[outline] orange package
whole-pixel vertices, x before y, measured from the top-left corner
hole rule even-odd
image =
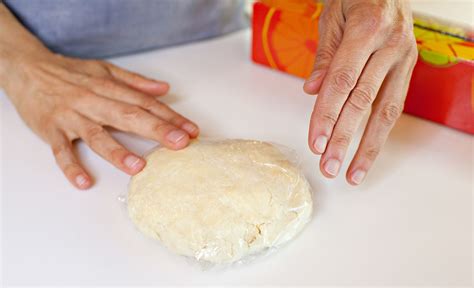
[[[474,39],[473,32],[458,26],[448,24],[429,18],[415,17],[414,31],[419,51],[419,57],[415,67],[406,100],[404,112],[443,124],[474,135]],[[253,30],[252,49],[252,57],[253,61],[296,76],[304,78],[310,76],[314,63],[318,40],[318,25],[319,17],[323,8],[323,4],[310,0],[264,0],[254,3],[252,26]]]
[[[301,77],[307,77],[311,72],[314,62],[317,45],[318,35],[318,19],[324,5],[311,0],[305,1],[289,0],[285,1],[277,0],[268,0],[254,3],[253,24],[253,28],[252,55],[255,62]]]

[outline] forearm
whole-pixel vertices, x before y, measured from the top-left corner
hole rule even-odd
[[[44,52],[48,52],[48,50],[39,40],[20,24],[18,20],[13,15],[4,4],[0,4],[0,87],[5,88],[7,76],[14,68],[18,62],[31,55],[38,54]]]

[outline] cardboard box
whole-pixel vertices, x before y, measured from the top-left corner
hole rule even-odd
[[[439,21],[434,19],[415,16],[414,30],[419,52],[419,56],[413,74],[406,100],[404,112],[449,126],[474,135],[474,33],[464,28]],[[312,70],[314,63],[318,40],[318,25],[319,17],[324,5],[311,0],[263,0],[254,4],[252,25],[253,29],[252,50],[253,61],[296,76],[304,78],[308,77]]]

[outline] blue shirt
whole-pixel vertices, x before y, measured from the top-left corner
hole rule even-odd
[[[45,45],[55,52],[70,56],[89,58],[99,58],[131,53],[163,47],[213,37],[238,30],[248,25],[243,10],[244,4],[242,0],[90,0],[4,0],[5,5],[13,12],[23,25],[39,38]]]

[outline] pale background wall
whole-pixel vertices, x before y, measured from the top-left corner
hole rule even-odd
[[[470,26],[472,28],[474,28],[474,1],[470,0],[411,0],[412,9],[416,12],[437,17]]]
[[[410,0],[414,12],[420,13],[456,22],[460,24],[467,25],[474,28],[474,0]],[[247,12],[250,13],[252,4],[255,0],[247,0]]]

